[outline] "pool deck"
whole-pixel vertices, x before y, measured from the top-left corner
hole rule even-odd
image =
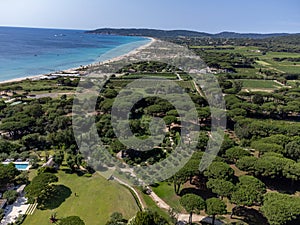
[[[28,162],[25,161],[21,162],[2,162],[2,164],[6,165],[10,163],[14,163],[15,164],[17,169],[21,171],[25,171],[30,170],[28,169],[32,166],[28,164],[30,163]],[[25,168],[18,168],[17,165],[29,165]]]

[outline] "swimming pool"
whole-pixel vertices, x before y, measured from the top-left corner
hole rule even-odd
[[[29,162],[12,162],[14,163],[16,168],[21,171],[28,170],[30,167]],[[9,164],[9,162],[3,162],[3,164]]]
[[[16,168],[19,170],[28,170],[29,168],[29,163],[25,162],[27,163],[14,163]]]

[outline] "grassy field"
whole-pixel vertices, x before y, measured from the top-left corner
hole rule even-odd
[[[192,81],[175,81],[181,88],[185,89],[187,89],[185,88],[190,89],[191,92],[195,92],[196,90],[194,85]]]
[[[272,59],[278,57],[276,58],[291,57],[289,58],[299,57],[299,54],[293,53],[272,52],[271,52],[267,52],[267,54],[265,55],[259,56],[260,62],[261,62],[265,63],[264,68],[269,68],[267,69],[274,70],[279,72],[288,73],[299,73],[300,71],[300,63],[298,62],[291,62],[287,61],[277,62]]]
[[[170,221],[170,217],[168,212],[167,211],[162,209],[157,206],[157,205],[149,195],[145,194],[140,190],[138,190],[138,192],[142,197],[143,201],[146,206],[146,208],[154,212],[156,212],[163,217],[169,221]]]
[[[116,211],[120,212],[128,219],[135,215],[135,214],[139,209],[133,197],[127,189],[118,184],[113,181],[108,181],[99,175],[94,175],[90,178],[84,177],[80,177],[75,174],[67,174],[64,172],[60,171],[57,175],[59,178],[58,184],[61,184],[66,190],[70,189],[71,193],[66,199],[52,199],[52,205],[58,202],[62,203],[57,208],[45,210],[36,210],[33,215],[28,216],[23,224],[26,225],[50,225],[49,218],[52,213],[57,212],[58,218],[69,216],[76,215],[83,219],[86,225],[105,224],[111,214]],[[75,195],[76,192],[77,198]]]
[[[135,74],[131,74],[123,76],[122,78],[127,79],[136,79],[143,78],[154,77],[160,79],[158,78],[167,79],[176,80],[177,78],[177,76],[175,74],[171,73],[139,73]]]
[[[119,78],[120,79],[116,78],[115,79],[111,79],[108,85],[109,86],[114,87],[114,89],[119,90],[127,85],[133,81],[134,80],[129,79]],[[178,80],[174,80],[174,82],[180,86],[180,87],[184,89],[187,88],[191,90],[192,92],[196,90],[195,89],[193,82],[189,80],[190,81],[186,81],[182,80],[180,81]],[[169,78],[164,77],[167,79]],[[160,83],[162,82],[160,81],[159,81]]]
[[[162,182],[156,187],[152,187],[153,191],[169,205],[173,208],[179,211],[184,211],[183,207],[181,206],[179,201],[180,197],[175,194],[173,185],[166,182]]]
[[[300,81],[294,80],[288,80],[287,83],[288,86],[297,87],[298,85],[299,82],[300,84]]]
[[[272,80],[254,80],[248,79],[250,80],[244,79],[243,79],[238,80],[243,82],[243,88],[246,89],[276,89],[282,87],[281,85],[277,83]]]
[[[213,49],[213,46],[192,46],[192,48],[196,48],[209,49],[205,51],[212,52],[216,52],[239,53],[244,55],[247,57],[253,57],[254,59],[256,56],[259,60],[256,61],[255,70],[260,69],[258,68],[267,69],[275,72],[286,73],[300,73],[300,63],[298,62],[294,62],[284,61],[280,62],[274,61],[273,57],[274,58],[281,58],[285,57],[290,58],[299,57],[299,54],[295,53],[283,52],[267,52],[266,54],[262,54],[262,53],[259,49],[259,47],[247,46],[233,46],[230,45],[226,46],[218,46],[219,49]],[[240,71],[240,69],[237,69],[238,73],[242,73],[245,71]],[[229,48],[235,48],[233,49],[227,49]],[[255,71],[253,70],[253,68],[251,72]]]
[[[74,91],[76,87],[64,86],[58,86],[57,84],[57,80],[42,80],[34,81],[27,79],[29,80],[24,80],[19,82],[15,82],[9,83],[0,84],[0,90],[10,90],[8,89],[14,90],[20,93],[25,92],[23,91],[28,91],[32,93],[44,93],[50,91],[57,92],[70,91]]]

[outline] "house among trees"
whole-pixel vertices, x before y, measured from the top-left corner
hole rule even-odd
[[[24,184],[20,186],[16,191],[20,197],[23,197],[25,193],[24,194],[24,190],[26,186],[25,184]]]
[[[17,93],[15,91],[7,90],[3,90],[5,91],[1,91],[0,94],[2,96],[10,96],[11,97]]]
[[[42,167],[53,167],[55,163],[53,158],[54,157],[50,156],[47,162],[42,165]]]

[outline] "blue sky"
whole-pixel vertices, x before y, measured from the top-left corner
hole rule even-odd
[[[209,0],[205,1],[201,0],[93,0],[0,0],[0,26],[50,27],[55,28],[90,29],[105,27],[129,27],[169,29],[185,29],[202,31],[214,33],[222,31],[251,32],[261,32],[265,33],[274,32],[300,32],[300,0]]]

